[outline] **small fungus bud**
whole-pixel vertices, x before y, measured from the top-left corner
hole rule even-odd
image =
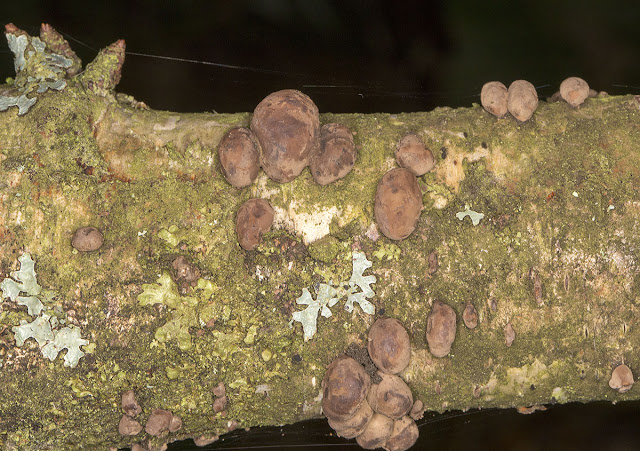
[[[438,257],[436,251],[432,251],[428,256],[428,271],[429,275],[432,275],[436,273],[438,268]]]
[[[421,176],[433,169],[435,165],[435,160],[431,150],[427,149],[419,136],[414,134],[408,134],[403,137],[399,143],[395,153],[396,159],[400,166],[407,169],[416,176]]]
[[[226,392],[226,389],[224,384],[221,380],[212,390],[214,396],[219,397],[225,396]]]
[[[408,334],[401,322],[394,318],[380,318],[370,327],[368,338],[368,349],[369,355],[377,367],[383,372],[391,374],[396,374],[405,369],[409,362],[411,356],[410,341]]]
[[[170,424],[173,416],[171,412],[166,410],[159,409],[155,409],[149,417],[145,426],[145,431],[149,434],[155,436],[159,436],[169,429]]]
[[[360,407],[353,416],[346,420],[342,421],[337,421],[330,418],[328,420],[329,425],[335,430],[338,435],[347,439],[355,438],[363,432],[374,413],[368,402],[363,402]]]
[[[216,398],[213,403],[213,408],[216,413],[223,412],[226,408],[228,403],[228,399],[225,395],[220,397]]]
[[[250,129],[243,127],[238,127],[232,129],[226,133],[220,142],[218,149],[218,153],[223,173],[227,181],[233,186],[237,188],[242,188],[251,185],[258,175],[259,167],[259,147],[257,139],[254,134]]]
[[[121,435],[125,436],[129,436],[136,435],[141,432],[142,426],[139,422],[131,418],[125,414],[122,417],[119,423],[118,430]]]
[[[103,236],[99,230],[93,227],[86,226],[77,229],[73,235],[71,243],[74,248],[82,252],[90,252],[99,249],[103,243]]]
[[[411,411],[413,404],[413,397],[410,389],[404,381],[398,376],[378,372],[382,379],[380,383],[372,385],[367,397],[368,403],[375,412],[385,415],[393,419],[398,419],[406,415]]]
[[[562,82],[560,86],[560,95],[567,103],[573,107],[576,107],[580,105],[589,97],[590,90],[586,81],[578,77],[569,77]]]
[[[310,163],[310,167],[311,173],[316,183],[324,186],[344,177],[350,172],[354,165],[357,155],[352,133],[347,127],[341,124],[333,123],[325,124],[321,129],[319,143],[317,147],[313,152]]]
[[[384,445],[384,449],[388,451],[406,451],[414,445],[419,436],[419,430],[414,420],[408,416],[404,416],[394,422],[391,434]]]
[[[322,382],[323,395],[322,408],[325,415],[329,418],[336,421],[345,421],[354,415],[364,401],[371,384],[370,378],[362,366],[355,359],[343,355],[336,358],[329,366]]]
[[[481,104],[486,111],[497,117],[504,117],[508,111],[507,105],[508,99],[508,92],[506,86],[502,83],[497,81],[493,81],[484,84],[481,91]]]
[[[529,82],[525,80],[516,80],[509,86],[508,93],[508,110],[518,121],[523,122],[531,118],[538,104],[538,97],[535,87]]]
[[[426,336],[430,352],[437,357],[444,357],[449,353],[456,334],[456,315],[454,310],[448,305],[440,301],[434,301],[432,309],[428,316],[427,321]]]
[[[505,342],[507,347],[510,347],[513,343],[516,337],[516,334],[512,324],[510,322],[505,326],[504,330]]]
[[[261,240],[262,235],[270,229],[274,216],[274,211],[270,204],[264,199],[255,198],[247,201],[242,205],[238,211],[236,219],[236,231],[239,243],[243,249],[250,251],[257,247]]]
[[[378,413],[374,413],[365,430],[359,435],[356,438],[358,445],[365,449],[371,450],[382,447],[384,445],[391,434],[393,427],[394,420],[384,415]]]
[[[411,410],[410,415],[414,420],[418,420],[423,418],[425,410],[426,410],[422,401],[420,400],[415,400],[413,406]]]
[[[383,176],[377,186],[374,210],[377,225],[386,237],[393,240],[401,240],[407,237],[414,231],[422,209],[422,195],[415,176],[409,170],[402,168],[397,168],[389,171]]]
[[[135,399],[135,394],[133,390],[128,390],[122,394],[122,399],[121,403],[124,413],[130,417],[134,417],[141,413],[142,409]]]
[[[255,134],[260,144],[260,162],[263,169],[271,179],[280,182],[289,182],[299,175],[304,168],[309,164],[312,150],[316,144],[320,129],[318,108],[311,99],[300,91],[288,89],[275,92],[269,95],[260,102],[254,111],[251,121],[251,129]]]
[[[628,366],[624,364],[620,364],[613,371],[609,382],[609,386],[613,389],[617,390],[620,393],[625,393],[630,390],[633,384],[634,384],[634,380],[632,372]]]
[[[201,435],[193,438],[194,444],[198,447],[204,447],[219,440],[219,436],[217,435],[210,436],[208,435]]]
[[[476,308],[470,303],[468,303],[465,308],[462,315],[463,321],[466,327],[470,329],[477,327],[478,321],[478,314]]]

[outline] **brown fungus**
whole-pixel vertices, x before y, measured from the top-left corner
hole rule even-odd
[[[368,353],[375,365],[383,372],[391,374],[398,374],[408,366],[411,355],[410,342],[409,336],[407,332],[400,321],[394,318],[380,318],[370,327],[368,338]]]
[[[270,229],[274,216],[274,210],[266,200],[257,198],[253,198],[245,202],[238,211],[236,218],[236,231],[240,246],[245,250],[250,251],[257,247],[261,240],[262,235]]]
[[[620,393],[625,393],[630,390],[634,383],[634,380],[632,372],[628,366],[624,364],[620,364],[613,371],[609,382],[609,386]]]
[[[404,416],[394,422],[391,434],[384,445],[384,449],[388,451],[405,451],[412,447],[416,442],[419,436],[419,430],[414,420],[408,416]]]
[[[399,166],[407,169],[416,176],[421,176],[433,169],[435,165],[435,159],[430,149],[426,148],[421,138],[415,134],[406,134],[400,141],[397,147],[395,154]]]
[[[486,111],[495,116],[500,118],[505,116],[508,111],[507,102],[508,104],[508,92],[506,86],[502,83],[497,81],[493,81],[484,84],[481,91],[481,104]]]
[[[168,431],[170,426],[173,415],[170,411],[159,409],[155,409],[149,417],[146,423],[145,427],[145,431],[149,434],[155,436],[159,436]]]
[[[103,243],[103,236],[99,230],[93,227],[87,226],[76,229],[74,233],[71,242],[72,246],[79,251],[86,252],[94,251],[100,248]]]
[[[313,151],[310,163],[310,167],[311,173],[316,183],[324,186],[345,177],[351,170],[354,166],[357,154],[352,133],[347,127],[341,124],[333,123],[322,125],[318,145]]]
[[[353,416],[343,421],[337,421],[330,418],[328,420],[330,427],[334,429],[338,435],[347,439],[355,438],[363,432],[374,413],[368,402],[363,402],[360,407]]]
[[[516,80],[509,86],[508,93],[508,110],[519,122],[524,122],[531,118],[538,105],[538,97],[535,87],[529,82],[525,80]]]
[[[431,311],[428,316],[427,321],[426,336],[430,352],[437,357],[444,357],[449,353],[456,334],[456,315],[454,310],[448,305],[440,301],[434,301]]]
[[[422,195],[415,176],[409,170],[402,168],[397,168],[389,171],[384,175],[378,184],[376,193],[374,211],[377,225],[386,237],[393,240],[401,240],[407,237],[415,230],[422,208]]]
[[[135,398],[135,394],[133,390],[128,390],[122,394],[121,401],[121,405],[124,412],[127,416],[132,417],[136,416],[142,412],[142,408],[137,402]]]
[[[589,97],[590,91],[589,87],[586,81],[578,77],[569,77],[562,82],[560,86],[560,95],[567,103],[573,107],[576,107],[580,105]]]
[[[356,438],[358,445],[365,449],[370,449],[370,450],[382,447],[390,436],[393,429],[394,420],[384,415],[375,412],[365,429],[360,435],[359,434]]]
[[[223,412],[226,408],[228,403],[228,399],[226,396],[222,396],[216,398],[213,403],[213,408],[216,413]]]
[[[375,412],[385,415],[393,419],[398,419],[409,413],[413,406],[413,397],[410,389],[404,381],[399,376],[382,373],[379,374],[382,378],[381,383],[372,385],[367,397],[368,403]]]
[[[291,182],[309,163],[311,154],[319,135],[320,127],[318,109],[312,100],[300,91],[287,89],[275,92],[269,95],[258,104],[253,114],[250,127],[257,137],[260,144],[260,162],[263,169],[272,180],[280,182]]]
[[[141,432],[142,426],[139,422],[131,418],[125,414],[122,417],[119,423],[118,430],[119,434],[125,436],[129,436],[136,435]]]
[[[336,421],[345,421],[354,415],[364,401],[371,384],[369,376],[358,362],[352,358],[343,355],[336,358],[329,366],[322,382],[323,397],[322,404],[322,408],[325,415],[329,418]]]
[[[218,153],[221,166],[224,177],[230,184],[236,188],[242,188],[251,185],[257,177],[259,169],[259,147],[257,139],[254,134],[250,129],[243,127],[236,127],[227,132],[222,139],[218,147]]]
[[[516,335],[515,331],[511,322],[507,323],[507,324],[504,329],[505,343],[507,347],[510,347],[513,343],[516,337]]]
[[[478,324],[478,313],[475,307],[470,303],[468,303],[465,308],[462,315],[463,321],[466,327],[470,329],[474,329]]]

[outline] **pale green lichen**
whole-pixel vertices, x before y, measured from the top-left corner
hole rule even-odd
[[[16,72],[16,78],[14,86],[20,95],[14,96],[0,96],[0,111],[5,111],[10,107],[14,106],[18,107],[18,115],[24,115],[37,102],[37,94],[41,94],[51,89],[62,91],[67,85],[65,80],[66,70],[73,64],[72,60],[61,55],[48,51],[45,44],[39,38],[23,35],[17,36],[11,33],[5,33],[10,50],[14,53],[14,65]]]
[[[42,289],[37,281],[34,261],[29,253],[24,253],[18,259],[20,263],[20,270],[11,272],[12,279],[6,277],[0,284],[2,292],[2,298],[8,297],[19,305],[27,305],[28,314],[36,317],[31,323],[21,319],[19,326],[12,327],[16,342],[16,346],[21,347],[27,339],[34,338],[40,347],[42,355],[53,361],[62,349],[68,349],[64,359],[64,365],[69,367],[74,368],[84,353],[80,350],[80,346],[88,345],[89,341],[81,338],[79,328],[73,326],[57,329],[61,324],[57,317],[43,313],[44,307],[42,300],[49,302],[53,297],[52,293]],[[28,296],[19,296],[23,292]]]
[[[474,226],[477,226],[482,218],[484,218],[484,214],[483,213],[479,213],[469,209],[470,208],[465,208],[465,210],[461,212],[456,213],[456,217],[460,220],[462,220],[467,216],[469,216]]]
[[[311,339],[317,330],[318,313],[327,318],[333,316],[330,308],[337,304],[342,297],[347,296],[347,300],[344,309],[351,314],[354,308],[354,303],[358,303],[365,314],[375,314],[375,306],[367,300],[376,294],[370,285],[376,282],[375,275],[363,276],[364,271],[371,267],[372,263],[368,260],[363,252],[354,251],[352,258],[353,269],[350,281],[337,284],[337,288],[330,284],[319,284],[317,288],[317,297],[315,301],[307,288],[303,288],[301,296],[296,299],[296,304],[308,306],[305,310],[294,312],[292,316],[292,323],[296,321],[302,324],[305,341]]]

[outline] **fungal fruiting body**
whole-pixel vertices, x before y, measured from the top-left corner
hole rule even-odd
[[[368,352],[374,364],[384,372],[390,374],[396,374],[404,370],[409,363],[410,357],[410,342],[408,334],[400,322],[394,318],[380,318],[374,323],[370,329],[368,337]]]
[[[430,352],[437,357],[444,357],[449,353],[456,334],[456,315],[454,310],[448,305],[440,301],[434,301],[431,311],[428,316],[427,321],[426,336]]]
[[[560,95],[567,103],[573,107],[577,107],[583,103],[589,96],[590,91],[589,86],[586,81],[578,77],[569,77],[562,82],[560,86]]]
[[[243,249],[250,251],[257,247],[261,240],[262,235],[270,229],[274,216],[274,211],[270,204],[264,199],[255,198],[247,201],[242,205],[238,211],[236,218],[236,231],[239,243]]]
[[[432,170],[435,166],[435,159],[430,149],[426,148],[421,138],[415,134],[407,134],[399,142],[395,153],[396,159],[400,166],[409,170],[416,176],[421,176]]]
[[[484,84],[481,91],[481,104],[486,111],[495,116],[500,118],[505,116],[508,111],[507,101],[508,97],[508,91],[506,87],[503,83],[497,81],[493,81]]]
[[[312,151],[319,136],[320,128],[318,108],[311,99],[300,91],[288,89],[275,92],[269,95],[260,102],[255,109],[251,121],[250,128],[255,134],[260,144],[260,162],[264,171],[272,180],[280,182],[291,182],[309,164]]]
[[[368,391],[371,384],[370,378],[361,365],[354,359],[344,355],[335,359],[329,366],[322,383],[323,393],[323,397],[322,406],[324,414],[329,418],[336,421],[345,421],[352,417],[357,411],[365,400]]]
[[[316,182],[321,185],[327,185],[345,177],[350,172],[354,165],[357,155],[352,133],[347,127],[341,124],[333,123],[323,125],[320,132],[320,138],[311,158],[310,165],[311,174]]]
[[[84,252],[90,252],[99,249],[103,243],[103,236],[99,230],[93,227],[86,226],[77,229],[74,233],[71,242],[72,246],[79,251]]]
[[[227,132],[222,139],[218,147],[218,154],[223,174],[226,180],[233,186],[237,188],[242,188],[251,185],[256,178],[260,167],[258,145],[257,139],[252,131],[244,127],[236,127]]]
[[[377,225],[386,237],[393,240],[401,240],[407,237],[415,230],[420,213],[423,207],[421,192],[415,176],[406,168],[396,168],[387,172],[378,183],[375,200],[374,211]]]
[[[535,87],[529,82],[525,80],[516,80],[509,86],[507,104],[509,112],[520,122],[524,122],[531,118],[538,105],[538,97]]]
[[[620,393],[625,393],[630,390],[634,383],[633,375],[631,370],[626,364],[622,364],[617,366],[613,371],[609,382],[609,386]]]
[[[465,308],[462,315],[465,326],[470,329],[474,329],[478,323],[478,314],[476,308],[470,303],[468,303]]]

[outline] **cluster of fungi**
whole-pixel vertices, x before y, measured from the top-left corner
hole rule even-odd
[[[392,318],[380,318],[374,323],[369,332],[367,348],[369,357],[378,370],[372,377],[357,360],[346,355],[339,356],[329,365],[322,383],[323,394],[322,407],[330,425],[338,435],[347,438],[354,438],[361,447],[367,449],[374,449],[382,447],[388,451],[401,451],[409,449],[417,440],[419,433],[414,418],[420,418],[423,411],[421,401],[414,402],[411,390],[399,375],[409,364],[411,355],[409,335],[400,322]]]

